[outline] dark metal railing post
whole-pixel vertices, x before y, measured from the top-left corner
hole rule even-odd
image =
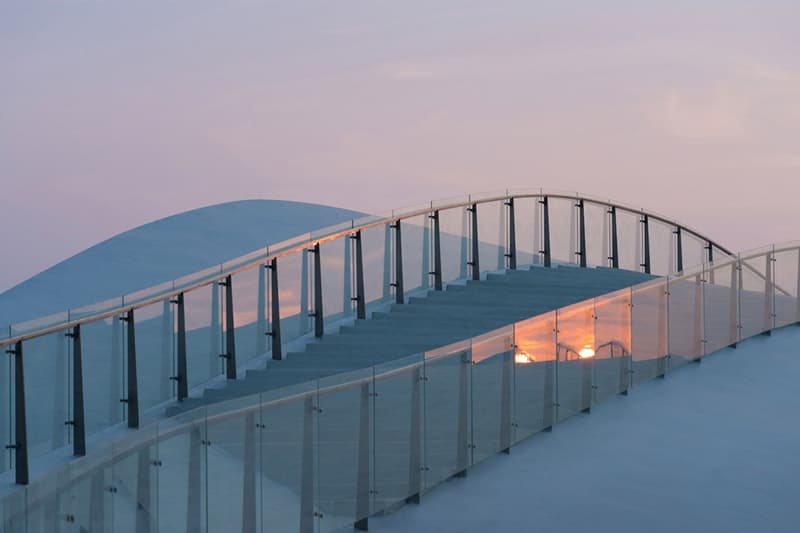
[[[14,449],[15,463],[15,483],[21,485],[27,485],[29,481],[29,475],[26,416],[22,342],[18,341],[13,348],[7,348],[6,353],[14,357],[14,398],[15,438],[14,442],[6,445],[6,449]]]
[[[550,267],[551,265],[550,232],[549,217],[549,209],[548,196],[543,196],[540,202],[543,207],[543,249],[539,252],[544,254],[544,267]]]
[[[608,212],[611,219],[611,255],[609,258],[611,261],[611,267],[617,269],[619,268],[618,233],[617,228],[617,215],[615,206],[610,206]]]
[[[471,261],[468,262],[471,268],[471,274],[472,280],[478,281],[480,278],[479,248],[478,229],[477,204],[473,203],[467,210],[471,213],[471,250],[472,254]]]
[[[172,303],[177,306],[177,374],[171,378],[177,383],[177,400],[182,401],[188,397],[188,370],[186,340],[186,325],[185,314],[184,293],[179,293]]]
[[[271,351],[273,360],[281,360],[282,358],[280,315],[280,304],[277,259],[273,258],[267,267],[270,272],[271,320],[270,331],[268,334],[271,338]]]
[[[644,268],[644,273],[651,274],[650,253],[649,219],[647,214],[643,214],[641,219],[643,235],[643,261],[640,266]]]
[[[517,265],[516,242],[515,218],[514,198],[510,198],[504,203],[508,208],[508,226],[509,230],[508,237],[508,250],[505,255],[508,259],[508,268],[516,271]]]
[[[321,263],[320,244],[316,243],[310,251],[314,254],[314,309],[312,314],[314,318],[314,327],[315,337],[322,337],[324,333],[323,312],[323,297],[322,290]]]
[[[710,263],[714,262],[713,261],[713,246],[711,242],[707,240],[707,246],[706,244],[708,261]]]
[[[125,316],[121,317],[122,321],[126,322],[127,342],[127,398],[120,400],[127,405],[128,423],[128,428],[139,428],[139,422],[138,382],[136,352],[134,310],[130,309]]]
[[[578,234],[579,248],[577,254],[580,258],[579,266],[584,268],[587,267],[586,248],[586,236],[585,219],[584,200],[580,199],[576,205],[578,209],[579,235]]]
[[[683,272],[683,259],[682,236],[682,230],[680,226],[676,226],[676,228],[674,232],[676,236],[676,272]]]
[[[353,299],[356,303],[357,319],[366,319],[365,304],[365,288],[363,264],[362,234],[360,230],[349,237],[355,241],[356,269],[356,295]]]
[[[432,273],[434,277],[434,288],[437,292],[442,290],[442,266],[441,249],[440,230],[439,211],[435,210],[429,217],[433,222],[434,230],[433,228],[434,264],[434,268]]]
[[[83,386],[82,355],[80,324],[78,323],[68,335],[72,338],[73,350],[73,418],[68,424],[72,426],[73,434],[73,454],[76,456],[82,456],[86,454],[85,428],[85,412]]]
[[[401,222],[398,220],[390,226],[395,231],[395,281],[391,284],[395,289],[395,300],[397,304],[404,304],[404,298],[403,273],[402,248]]]
[[[226,361],[226,379],[236,379],[237,375],[236,369],[235,336],[234,311],[232,283],[232,278],[229,274],[219,285],[225,287],[225,335],[226,353],[221,355]]]

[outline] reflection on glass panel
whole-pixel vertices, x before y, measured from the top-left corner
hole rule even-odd
[[[556,316],[555,311],[517,323],[514,328],[515,340],[514,369],[514,399],[515,443],[534,433],[552,426],[554,422],[556,337]]]
[[[267,350],[267,286],[269,278],[269,273],[263,265],[258,266],[232,276],[235,333],[237,365],[242,365],[251,359],[265,354]]]
[[[206,452],[205,409],[199,409],[187,414],[158,422],[158,453],[160,464],[158,475],[158,523],[159,531],[206,531]]]
[[[4,497],[0,502],[0,526],[4,533],[26,533],[27,529],[27,491],[23,490],[19,490]]]
[[[631,331],[633,382],[640,383],[664,374],[666,370],[667,340],[667,298],[665,281],[658,281],[632,290]]]
[[[587,259],[587,266],[609,266],[609,226],[608,221],[607,206],[584,201],[585,236]]]
[[[186,320],[186,334],[188,385],[190,389],[206,382],[221,373],[221,360],[219,356],[224,352],[222,344],[221,307],[221,287],[214,283],[184,294],[184,301]]]
[[[371,479],[373,398],[372,383],[372,368],[347,374],[346,378],[339,376],[319,381],[318,412],[317,426],[318,430],[317,453],[317,498],[319,510],[322,516],[319,522],[319,532],[332,531],[347,523],[353,523],[369,516],[371,504]],[[344,385],[338,384],[346,380],[349,384]]]
[[[136,352],[140,410],[144,411],[172,397],[173,393],[173,383],[170,377],[175,375],[174,352],[174,323],[172,305],[168,299],[135,310],[135,324]]]
[[[651,273],[655,275],[665,275],[674,273],[676,267],[675,254],[675,242],[674,227],[663,223],[652,218],[648,221],[650,236],[650,251]]]
[[[439,213],[442,265],[442,277],[444,282],[449,282],[467,277],[469,273],[467,267],[469,248],[469,214],[463,206],[440,211]]]
[[[112,483],[112,457],[111,449],[95,450],[91,456],[74,463],[60,472],[58,485],[59,495],[59,511],[57,515],[62,521],[60,529],[42,529],[42,531],[73,531],[80,532],[87,531],[94,532],[113,531],[113,493],[108,490]],[[65,519],[71,516],[71,522]],[[44,514],[49,514],[46,509]]]
[[[626,289],[605,296],[597,298],[595,302],[595,332],[596,354],[594,358],[594,390],[593,401],[599,402],[608,396],[626,391],[630,385],[631,344],[630,289]]]
[[[687,362],[700,358],[703,354],[703,286],[702,273],[679,278],[670,278],[667,287],[669,294],[668,304],[669,322],[669,365],[670,369],[681,366]]]
[[[27,500],[27,528],[21,531],[47,532],[64,530],[68,525],[65,518],[70,509],[71,503],[69,469],[65,468],[58,471],[49,471],[41,482],[33,484],[26,492]]]
[[[429,276],[428,272],[432,270],[430,262],[431,234],[427,215],[422,215],[401,221],[403,272],[403,284],[405,293],[422,288],[427,288],[429,284]]]
[[[681,236],[682,240],[683,262],[684,269],[687,269],[703,263],[707,261],[707,256],[706,243],[702,240],[685,230],[682,230]]]
[[[300,252],[278,258],[279,298],[281,329],[281,338],[284,343],[310,332],[312,326],[310,316],[308,280],[309,262],[313,262],[313,255],[304,250]]]
[[[258,507],[261,498],[257,491],[256,474],[259,470],[258,463],[259,457],[256,449],[259,436],[257,424],[259,424],[258,414],[260,402],[258,396],[253,396],[211,405],[206,409],[206,425],[207,443],[206,450],[208,531],[256,531],[259,518]]]
[[[514,329],[512,325],[475,338],[472,343],[472,430],[473,465],[494,454],[510,447],[512,438],[512,405],[513,389]]]
[[[82,364],[84,375],[85,428],[87,436],[122,421],[125,413],[125,407],[120,401],[123,397],[124,371],[123,346],[125,342],[125,325],[118,317],[112,317],[103,320],[82,324],[81,329]]]
[[[706,269],[703,299],[704,319],[705,353],[710,353],[737,342],[738,338],[738,309],[737,305],[738,289],[738,273],[735,260],[715,262],[707,271]]]
[[[549,210],[551,257],[553,262],[576,263],[577,239],[577,212],[574,199],[548,198]]]
[[[27,423],[28,451],[29,458],[40,456],[69,443],[71,435],[67,421],[72,420],[71,411],[71,343],[63,330],[23,342],[23,352]]]
[[[522,268],[535,263],[539,264],[539,255],[541,247],[539,236],[541,230],[540,223],[540,200],[537,196],[528,198],[514,198],[517,263],[518,268]]]
[[[477,205],[478,217],[478,232],[480,267],[482,271],[492,271],[501,270],[506,267],[507,223],[507,207],[504,201],[497,201]]]
[[[292,395],[290,401],[270,401],[262,399],[260,436],[258,441],[259,451],[261,506],[265,530],[286,531],[308,531],[301,526],[314,524],[314,452],[316,405],[313,393]]]
[[[777,249],[774,255],[774,280],[775,290],[774,294],[775,320],[775,326],[780,327],[800,321],[800,301],[798,297],[800,289],[800,249],[796,248]]]
[[[373,502],[373,512],[378,512],[422,492],[422,449],[423,435],[422,412],[422,366],[417,355],[398,361],[375,367],[374,438],[374,468],[375,490]]]
[[[338,239],[320,245],[321,273],[324,319],[328,324],[343,317],[345,308],[349,313],[351,306],[351,294],[350,290],[351,276],[351,271],[349,247],[350,239]],[[312,254],[308,260],[314,259]],[[348,289],[345,295],[346,284]]]
[[[452,476],[466,470],[470,463],[470,400],[469,384],[471,367],[469,341],[425,353],[424,409],[425,439],[425,487],[431,487]]]
[[[389,287],[388,283],[389,273],[386,269],[388,265],[385,260],[387,249],[387,226],[381,225],[361,231],[361,239],[363,263],[365,301],[367,305],[385,301],[389,296]]]
[[[581,303],[557,311],[557,389],[558,417],[559,421],[586,410],[591,406],[592,380],[592,361],[596,353],[593,307],[593,301]]]
[[[113,495],[113,531],[121,533],[135,533],[155,530],[157,522],[158,486],[158,447],[156,426],[147,426],[138,430],[135,437],[119,442],[113,448],[112,481],[111,488]]]
[[[641,271],[641,224],[639,215],[618,208],[616,211],[618,242],[619,268],[627,270],[637,271]]]
[[[772,319],[772,269],[771,254],[764,254],[748,259],[740,260],[740,314],[741,340],[771,329]]]

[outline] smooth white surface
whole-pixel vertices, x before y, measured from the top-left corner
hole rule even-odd
[[[322,205],[274,200],[245,200],[214,205],[192,210],[152,222],[117,235],[65,260],[0,294],[0,327],[116,297],[184,276],[300,234],[359,217],[361,213]]]
[[[612,532],[795,532],[800,530],[800,438],[798,380],[800,373],[800,327],[790,326],[773,333],[772,337],[758,336],[739,345],[738,349],[725,349],[704,359],[700,365],[691,364],[633,389],[629,397],[615,397],[593,409],[591,414],[574,417],[555,427],[553,432],[539,434],[513,448],[510,456],[496,455],[469,471],[468,478],[450,480],[423,497],[421,505],[406,505],[392,515],[370,519],[370,530],[381,533],[404,532],[488,532],[571,531]]]

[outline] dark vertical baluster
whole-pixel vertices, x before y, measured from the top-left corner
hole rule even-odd
[[[225,287],[225,330],[226,352],[223,356],[226,361],[226,379],[236,379],[237,375],[236,368],[237,368],[235,345],[234,308],[233,301],[232,278],[229,274],[220,285]]]
[[[436,291],[441,291],[443,287],[442,284],[442,264],[441,251],[440,228],[439,212],[437,209],[433,214],[428,216],[433,220],[434,228],[434,235],[433,239],[434,249],[434,269],[432,273],[434,276],[434,287]]]
[[[651,274],[650,253],[649,219],[648,215],[644,214],[641,219],[643,234],[643,262],[641,265],[644,269],[644,273]]]
[[[356,301],[357,319],[366,319],[365,304],[365,288],[364,273],[363,256],[362,233],[360,230],[350,237],[355,241],[356,259],[356,295],[353,299]]]
[[[551,265],[550,232],[549,215],[549,208],[548,197],[544,196],[540,202],[543,207],[543,248],[540,252],[544,254],[544,267],[550,267]]]
[[[73,453],[77,456],[82,456],[86,454],[85,428],[85,414],[83,384],[82,359],[81,332],[80,323],[73,328],[71,335],[73,344],[73,419],[71,423],[73,430]]]
[[[479,244],[477,209],[477,204],[473,203],[468,209],[471,214],[471,226],[472,230],[471,239],[471,250],[472,254],[471,261],[468,263],[471,267],[472,279],[476,281],[480,280]]]
[[[29,482],[28,448],[27,443],[27,432],[23,362],[23,349],[22,342],[18,341],[13,348],[6,349],[6,353],[14,356],[14,397],[15,439],[13,444],[5,445],[7,449],[14,450],[15,464],[15,483],[26,486]]]
[[[316,243],[311,251],[314,255],[314,310],[313,312],[315,337],[322,337],[324,333],[323,312],[323,298],[322,289],[321,266],[320,244]]]
[[[395,289],[395,300],[397,304],[404,304],[404,298],[403,274],[402,251],[401,222],[399,220],[390,226],[395,230],[395,281],[391,284]]]
[[[680,226],[677,226],[674,232],[676,236],[676,272],[683,272],[683,259],[682,236],[682,230]]]
[[[127,405],[128,423],[128,428],[139,428],[139,422],[138,382],[136,353],[134,310],[130,309],[125,316],[120,318],[126,323],[127,337],[127,399],[120,400]]]
[[[280,316],[279,284],[278,277],[277,258],[273,258],[267,267],[270,272],[271,321],[270,330],[268,334],[271,338],[271,351],[273,360],[281,360],[282,356]]]
[[[182,401],[188,397],[188,369],[186,339],[186,328],[184,294],[180,293],[172,302],[177,305],[177,375],[172,378],[177,382],[177,400]]]
[[[514,198],[509,198],[505,204],[508,208],[508,226],[509,230],[508,243],[508,252],[505,254],[508,259],[508,268],[516,271],[517,265],[516,240]]]
[[[610,215],[611,221],[611,254],[610,258],[612,268],[619,268],[618,236],[617,226],[616,207],[611,205],[608,211]]]
[[[576,205],[578,209],[579,235],[578,234],[579,244],[579,249],[577,253],[580,258],[579,266],[584,268],[587,266],[586,247],[585,215],[584,208],[584,200],[580,199]]]

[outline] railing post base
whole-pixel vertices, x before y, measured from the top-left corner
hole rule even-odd
[[[364,519],[359,520],[354,523],[353,527],[355,530],[364,531],[368,531],[368,518],[364,518]]]

